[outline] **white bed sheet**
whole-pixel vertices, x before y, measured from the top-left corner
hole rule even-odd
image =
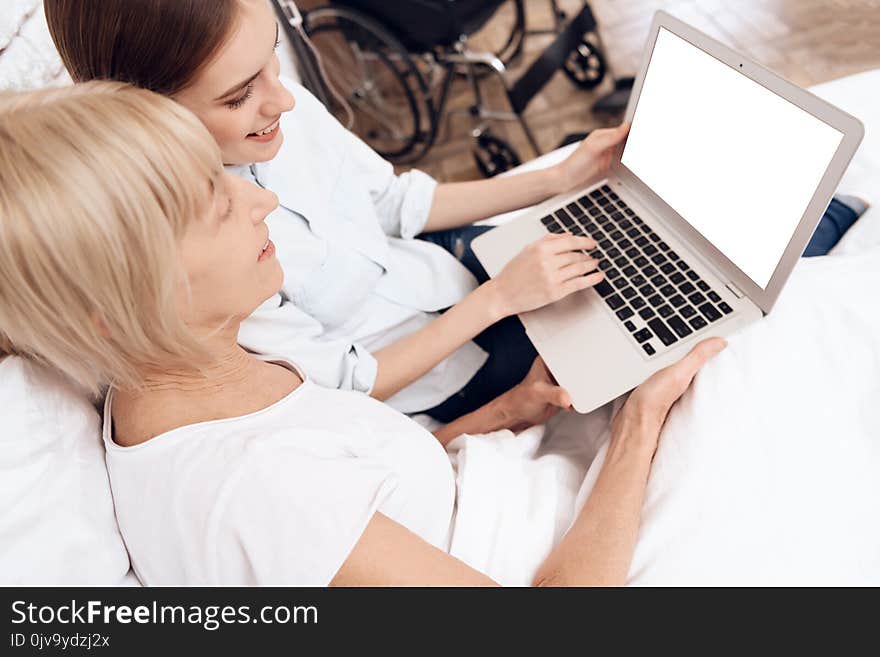
[[[801,261],[772,315],[730,340],[730,347],[702,372],[666,424],[649,483],[638,544],[628,582],[635,585],[880,584],[880,381],[880,306],[875,302],[880,276],[880,217],[872,207],[829,257]],[[459,495],[451,552],[505,584],[528,585],[537,567],[568,526],[593,485],[604,458],[610,420],[622,399],[584,416],[568,414],[516,436],[507,431],[483,436],[464,436],[451,443],[450,452],[457,467]],[[865,141],[840,189],[870,196],[880,188],[880,70],[819,86],[816,92],[863,119],[867,130]],[[548,164],[565,154],[556,152],[531,164],[530,168]]]

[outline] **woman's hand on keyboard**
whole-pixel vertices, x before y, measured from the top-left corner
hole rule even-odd
[[[548,234],[525,248],[507,264],[498,276],[487,283],[493,290],[497,306],[502,317],[537,309],[580,290],[588,288],[603,280],[604,274],[596,270],[599,262],[582,251],[596,249],[596,242],[591,238],[566,234]]]

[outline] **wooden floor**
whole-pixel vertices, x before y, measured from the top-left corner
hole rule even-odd
[[[612,68],[619,75],[634,75],[654,10],[663,9],[746,54],[801,86],[808,86],[880,66],[880,0],[590,0]],[[609,89],[609,82],[590,92],[578,90],[559,72],[524,112],[543,150],[553,149],[567,134],[618,123],[621,117],[593,115],[589,110],[593,101]],[[416,165],[443,181],[474,179],[480,175],[474,164],[469,134],[473,124],[469,117],[457,114],[450,124],[449,133]],[[512,22],[510,9],[503,8],[471,42],[475,48],[497,42]],[[528,27],[538,29],[553,26],[548,0],[526,0]],[[492,130],[512,142],[524,160],[534,157],[516,123],[492,123]],[[522,62],[508,70],[509,78],[514,81],[528,63],[552,40],[552,36],[529,36]],[[487,82],[485,86],[491,107],[506,111],[506,100],[499,83]],[[463,80],[455,84],[450,106],[464,108],[472,102],[468,87]],[[560,0],[560,6],[570,13],[578,12],[582,0]]]

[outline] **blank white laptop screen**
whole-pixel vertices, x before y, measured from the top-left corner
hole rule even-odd
[[[763,289],[765,288],[841,141],[843,134],[664,28],[660,28],[620,162],[635,175]]]

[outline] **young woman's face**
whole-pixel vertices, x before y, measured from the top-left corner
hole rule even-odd
[[[193,84],[175,96],[176,100],[196,114],[209,130],[220,147],[225,164],[245,164],[271,160],[279,152],[283,139],[279,121],[282,114],[293,109],[295,100],[279,80],[279,61],[275,51],[278,45],[279,29],[268,3],[263,0],[240,0],[238,23],[216,57],[206,66]]]
[[[181,287],[181,301],[187,324],[194,328],[213,329],[230,319],[242,321],[279,290],[283,282],[283,271],[275,255],[275,248],[270,239],[265,219],[279,204],[276,195],[233,175],[223,174],[213,193],[210,205],[203,216],[189,224],[180,245],[181,257],[188,284]]]

